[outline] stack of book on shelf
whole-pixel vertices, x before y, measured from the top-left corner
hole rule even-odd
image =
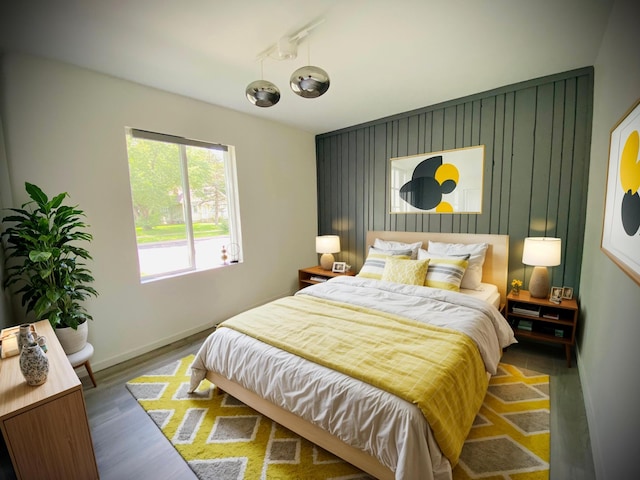
[[[531,332],[532,331],[533,321],[521,319],[518,323],[517,327],[518,329],[527,331]]]
[[[312,276],[311,275],[310,280],[318,282],[325,282],[329,279],[328,278],[319,276]]]
[[[558,312],[544,312],[542,315],[543,318],[558,320],[560,316]]]
[[[540,314],[540,306],[531,305],[525,304],[515,304],[512,309],[513,313],[518,314],[538,317]]]

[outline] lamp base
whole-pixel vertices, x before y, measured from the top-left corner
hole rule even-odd
[[[529,292],[531,297],[540,298],[544,298],[548,297],[550,289],[550,285],[547,267],[541,266],[535,266],[530,279],[529,286]]]
[[[333,254],[327,253],[323,253],[320,259],[320,263],[321,267],[325,270],[332,270],[333,265],[334,261],[334,257]]]

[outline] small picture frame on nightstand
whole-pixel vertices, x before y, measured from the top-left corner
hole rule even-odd
[[[552,287],[550,296],[549,301],[553,303],[559,304],[560,303],[562,298],[563,288],[561,287]]]
[[[346,266],[346,262],[334,262],[332,268],[332,272],[337,273],[345,273],[347,270]]]
[[[571,287],[563,287],[562,294],[562,298],[565,299],[569,299],[569,300],[573,298],[573,288]]]

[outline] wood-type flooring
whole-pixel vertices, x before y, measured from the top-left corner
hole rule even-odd
[[[119,480],[196,479],[195,475],[127,390],[124,383],[154,368],[196,352],[208,332],[204,332],[142,356],[95,373],[99,387],[93,388],[83,369],[77,370],[82,379],[93,441],[101,480]],[[504,354],[502,361],[550,375],[551,403],[551,445],[550,480],[593,480],[595,476],[581,386],[575,360],[572,368],[567,368],[563,349],[556,346],[523,341],[508,348]],[[15,479],[4,444],[0,444],[0,480]]]

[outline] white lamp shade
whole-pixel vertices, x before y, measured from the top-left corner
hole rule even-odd
[[[547,267],[560,265],[561,261],[561,238],[539,237],[526,237],[524,243],[522,262],[523,264],[533,266],[542,266]]]
[[[325,235],[321,236],[316,236],[316,252],[324,254],[327,253],[336,253],[340,252],[340,241],[339,236],[335,235]]]

